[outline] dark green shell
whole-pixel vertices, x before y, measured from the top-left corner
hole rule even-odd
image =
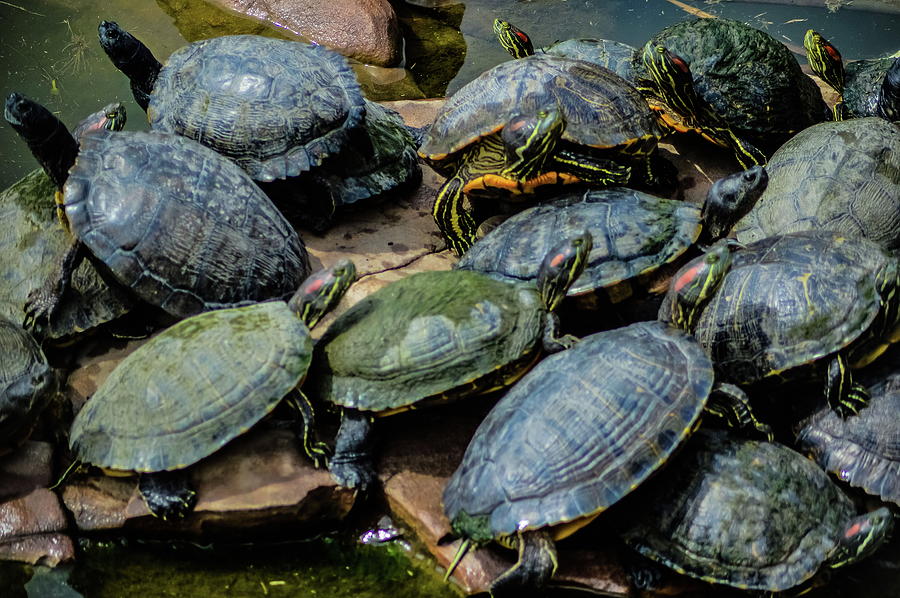
[[[845,106],[853,117],[877,116],[876,106],[879,92],[882,86],[885,75],[894,61],[894,56],[854,61],[845,64],[845,75],[844,90],[842,98]]]
[[[456,532],[478,542],[578,519],[596,513],[617,502],[664,463],[692,429],[713,386],[713,366],[701,348],[689,335],[660,323],[650,321],[588,336],[571,348],[544,359],[501,398],[476,431],[459,466],[448,482],[443,495],[444,509]]]
[[[317,344],[311,381],[317,397],[344,406],[373,412],[403,407],[431,397],[436,397],[477,380],[501,374],[500,368],[535,357],[540,349],[546,312],[533,285],[511,285],[474,272],[456,271],[438,271],[413,274],[367,296],[338,317]]]
[[[701,230],[699,208],[686,202],[659,198],[642,192],[620,187],[567,194],[547,203],[532,207],[508,219],[475,243],[454,266],[459,269],[480,271],[506,281],[535,281],[543,257],[558,240],[587,229],[595,241],[584,271],[569,290],[568,295],[578,295],[609,287],[651,272],[682,255],[696,240]]]
[[[700,430],[688,443],[685,449],[643,490],[646,501],[636,524],[623,534],[626,542],[646,556],[693,577],[744,588],[778,591],[793,587],[813,576],[835,550],[845,528],[856,514],[851,502],[820,468],[803,456],[780,444],[734,438],[719,430]]]
[[[735,225],[734,231],[739,241],[749,243],[777,234],[803,230],[834,230],[850,236],[865,236],[892,252],[900,251],[900,129],[883,119],[874,117],[822,123],[800,132],[774,153],[766,166],[769,177],[768,187],[751,211]]]
[[[627,81],[633,84],[635,79],[632,64],[633,57],[636,50],[633,46],[613,40],[603,39],[568,39],[551,45],[543,50],[546,54],[561,56],[588,61],[606,68],[614,72]]]
[[[361,123],[365,113],[364,99],[354,72],[345,58],[323,47],[253,35],[216,37],[192,43],[172,54],[156,80],[148,110],[152,130],[178,134],[197,140],[234,160],[256,180],[265,181],[295,176],[320,164],[324,158],[338,151],[346,141],[349,132]]]
[[[56,378],[53,374],[45,356],[37,342],[21,326],[0,317],[0,401],[0,455],[18,445],[28,436],[41,412],[49,402],[56,387]]]
[[[637,90],[609,70],[579,60],[542,54],[504,62],[487,71],[460,89],[446,101],[419,149],[419,154],[430,161],[439,162],[505,126],[512,117],[520,113],[530,114],[547,105],[559,105],[567,122],[562,139],[576,144],[598,148],[620,148],[637,139],[647,136],[659,137],[660,132],[647,104]]]
[[[898,273],[897,261],[871,242],[826,231],[808,231],[767,238],[735,251],[732,265],[720,286],[695,321],[694,335],[709,352],[718,369],[729,381],[740,384],[753,382],[772,375],[787,377],[798,372],[789,371],[847,348],[852,361],[854,340],[868,340],[866,333],[881,310],[882,299],[875,274],[883,268],[885,280],[896,281]]]
[[[288,392],[302,382],[311,359],[312,340],[306,327],[284,302],[277,301],[205,313],[181,321],[150,340],[125,358],[114,370],[75,418],[70,435],[70,445],[79,459],[105,468],[151,472],[183,468],[213,453],[232,439],[246,431],[274,408]]]
[[[85,137],[64,187],[65,212],[72,231],[112,273],[118,281],[144,300],[180,318],[211,309],[244,305],[261,300],[283,297],[293,293],[310,271],[305,247],[290,224],[243,170],[204,146],[180,136],[157,133],[99,131]]]
[[[690,65],[696,91],[737,135],[758,141],[762,145],[776,147],[789,136],[811,125],[828,119],[829,111],[816,84],[802,72],[796,58],[786,46],[768,34],[737,21],[717,18],[687,20],[669,26],[652,36],[646,45],[652,47],[661,44],[682,58]],[[649,79],[641,60],[641,52],[636,52],[634,65],[635,73],[640,79]]]

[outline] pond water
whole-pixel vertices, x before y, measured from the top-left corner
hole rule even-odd
[[[352,540],[326,539],[292,546],[206,548],[94,542],[84,542],[76,570],[45,571],[16,566],[0,564],[0,597],[59,596],[116,597],[132,594],[142,596],[393,596],[457,596],[432,574],[433,566],[399,547],[359,546]],[[0,0],[0,92],[20,91],[50,106],[69,125],[113,99],[126,103],[132,130],[146,127],[142,112],[132,99],[127,79],[115,70],[96,42],[96,26],[101,19],[115,20],[144,40],[161,59],[188,41],[220,34],[264,31],[259,24],[219,11],[201,0],[120,1],[80,0]],[[464,3],[438,2],[442,7],[428,9],[399,2],[394,3],[409,33],[406,79],[414,81],[417,93],[411,94],[409,86],[378,87],[377,99],[448,95],[486,69],[510,58],[492,37],[491,22],[499,15],[530,32],[537,46],[572,37],[603,37],[640,45],[653,31],[691,16],[682,3],[669,0],[478,0]],[[838,46],[847,60],[890,54],[900,48],[900,2],[861,3],[832,12],[821,6],[800,6],[792,3],[707,1],[689,3],[695,9],[749,23],[799,49],[806,28],[815,27]],[[854,576],[844,576],[826,592],[814,592],[817,597],[900,595],[897,548]],[[4,188],[37,166],[33,158],[5,122],[0,128],[0,186]],[[451,45],[429,44],[443,34]],[[881,8],[882,13],[858,7]]]

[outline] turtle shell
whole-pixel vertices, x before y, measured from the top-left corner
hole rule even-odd
[[[835,551],[856,512],[849,498],[810,460],[781,444],[735,438],[723,430],[700,430],[692,437],[683,451],[640,492],[645,498],[640,518],[623,535],[626,542],[641,553],[682,573],[709,581],[750,589],[778,591],[794,587],[813,576]]]
[[[105,468],[150,472],[184,468],[211,454],[247,430],[273,409],[288,392],[302,382],[311,359],[312,340],[306,327],[284,302],[276,301],[209,312],[185,319],[159,334],[130,354],[118,365],[75,418],[70,432],[70,445],[79,459]]]
[[[644,47],[664,46],[687,62],[693,74],[695,90],[737,135],[758,141],[762,145],[776,147],[790,135],[811,125],[828,119],[830,113],[816,84],[802,72],[799,64],[789,49],[770,35],[740,22],[721,18],[712,19],[702,18],[678,22],[653,35]],[[641,60],[642,51],[636,53],[633,66],[638,79],[650,79]]]
[[[636,50],[633,46],[618,41],[605,39],[569,39],[552,44],[543,50],[548,54],[572,58],[594,63],[611,70],[627,81],[633,84],[635,79],[632,64],[633,57]]]
[[[696,319],[693,333],[710,354],[718,370],[730,381],[738,384],[751,383],[769,376],[791,377],[799,372],[792,370],[846,348],[853,363],[854,351],[868,349],[866,333],[881,310],[882,296],[875,273],[884,268],[885,281],[897,279],[897,261],[867,239],[847,237],[828,231],[805,231],[767,238],[735,251],[732,264],[720,286]],[[853,344],[859,338],[863,346]]]
[[[660,322],[649,321],[588,336],[569,349],[545,358],[503,396],[476,430],[460,464],[448,482],[443,495],[444,509],[456,532],[479,542],[580,519],[600,512],[621,499],[664,463],[692,429],[714,384],[712,363],[692,337]]]
[[[464,271],[435,271],[414,274],[391,284],[367,296],[337,318],[317,343],[311,380],[317,397],[345,407],[375,412],[403,408],[425,399],[442,397],[463,386],[470,391],[473,382],[501,375],[505,366],[518,370],[515,366],[536,359],[540,349],[546,313],[534,285],[514,285],[495,280],[481,273]]]
[[[233,306],[290,295],[309,273],[307,253],[296,232],[267,197],[238,166],[205,147],[185,137],[155,133],[99,132],[86,136],[64,187],[64,207],[71,231],[109,269],[117,280],[144,300],[180,318],[210,309]]]
[[[878,116],[876,107],[879,92],[881,88],[886,74],[895,60],[896,55],[888,57],[854,61],[845,64],[845,81],[842,101],[853,117]]]
[[[686,202],[659,198],[639,191],[620,187],[570,193],[512,216],[475,243],[456,264],[457,269],[480,271],[505,281],[535,281],[543,257],[558,240],[587,229],[595,241],[584,271],[571,287],[567,295],[574,296],[613,286],[652,272],[681,256],[697,239],[701,230],[701,212],[699,208]]]
[[[174,52],[158,76],[149,102],[148,115],[152,130],[179,134],[199,141],[235,161],[256,180],[265,181],[295,176],[312,168],[343,145],[350,130],[360,124],[365,113],[364,99],[355,75],[345,58],[323,47],[253,35],[235,35],[197,41]]]
[[[648,139],[652,141],[661,136],[656,121],[640,93],[626,81],[608,69],[576,59],[542,54],[504,62],[483,73],[460,89],[446,101],[427,134],[418,154],[440,169],[440,162],[504,127],[511,118],[521,113],[533,113],[547,105],[559,105],[567,123],[562,139],[575,144],[597,148],[620,150],[637,140]]]
[[[872,117],[819,124],[800,132],[775,152],[766,166],[769,177],[768,187],[751,211],[735,225],[734,231],[739,242],[749,243],[774,235],[803,230],[835,230],[850,236],[862,236],[872,240],[891,252],[900,252],[900,130],[884,119]]]

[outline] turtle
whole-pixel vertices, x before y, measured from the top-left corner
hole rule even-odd
[[[196,505],[196,492],[190,487],[188,467],[210,455],[255,425],[285,399],[303,414],[304,420],[297,437],[306,453],[320,466],[324,448],[315,441],[311,406],[299,389],[307,372],[314,344],[308,330],[337,303],[355,278],[355,266],[346,259],[308,277],[288,301],[268,301],[240,307],[214,310],[186,318],[156,335],[121,361],[77,414],[71,426],[69,446],[78,460],[109,470],[139,473],[139,490],[152,514],[165,520],[183,517]]]
[[[645,321],[583,337],[575,346],[545,358],[502,396],[476,430],[457,469],[449,479],[443,493],[443,506],[454,535],[463,538],[448,571],[448,577],[473,544],[479,545],[494,541],[518,550],[518,563],[491,583],[491,595],[520,595],[523,587],[545,585],[558,564],[553,540],[567,537],[628,494],[664,464],[696,426],[713,393],[719,405],[734,401],[746,406],[747,397],[733,386],[716,384],[712,361],[691,335],[659,321]]]
[[[811,378],[824,385],[824,396],[831,408],[843,418],[859,412],[869,398],[865,387],[854,381],[850,368],[868,365],[899,337],[897,285],[900,281],[899,261],[869,240],[830,231],[800,231],[766,238],[739,248],[726,241],[717,242],[703,255],[687,263],[674,275],[658,317],[691,332],[710,354],[723,380],[743,386],[765,381],[780,383]]]
[[[798,131],[829,118],[830,112],[816,84],[802,72],[798,63],[788,48],[768,34],[740,22],[727,19],[702,18],[678,22],[655,33],[635,55],[633,63],[639,89],[665,113],[672,113],[672,126],[679,130],[685,126],[696,129],[707,138],[733,151],[738,162],[745,168],[752,164],[764,164],[767,155]]]
[[[850,498],[810,460],[782,444],[738,437],[723,429],[700,429],[687,443],[684,449],[652,480],[636,492],[639,498],[633,506],[640,515],[620,533],[625,542],[640,553],[679,572],[706,581],[740,588],[775,592],[793,588],[812,578],[821,567],[835,568],[851,564],[870,556],[886,541],[893,527],[893,514],[884,506],[859,516]]]
[[[853,61],[845,66],[840,53],[835,46],[812,28],[805,33],[804,42],[808,63],[814,73],[834,89],[841,98],[833,108],[834,120],[842,120],[847,117],[877,116],[893,121],[900,121],[900,52],[885,57]]]
[[[148,113],[151,130],[187,136],[232,159],[276,199],[285,202],[288,211],[296,213],[309,209],[303,222],[319,232],[327,227],[336,208],[417,184],[421,173],[412,136],[397,113],[365,99],[352,68],[344,57],[320,45],[253,35],[223,36],[194,42],[172,53],[163,66],[143,43],[112,21],[102,21],[98,29],[100,43],[116,67],[129,77],[135,99]]]
[[[590,235],[584,232],[556,245],[544,258],[536,284],[500,282],[482,273],[458,270],[429,271],[412,274],[370,294],[337,317],[316,344],[307,390],[314,399],[342,407],[342,417],[329,470],[339,485],[365,491],[375,480],[371,446],[372,418],[396,413],[416,406],[483,393],[509,385],[537,361],[541,353],[561,350],[576,341],[575,337],[558,335],[558,320],[553,311],[561,301],[569,284],[580,274],[591,245]]]
[[[445,102],[419,147],[419,156],[446,179],[435,200],[432,215],[453,252],[461,256],[474,241],[477,222],[463,207],[463,196],[524,198],[553,185],[583,182],[600,185],[629,183],[668,189],[674,181],[674,167],[655,153],[661,132],[647,104],[633,87],[609,70],[584,61],[558,56],[536,55],[498,64],[461,88]]]
[[[727,233],[734,221],[752,207],[767,185],[767,173],[763,167],[755,166],[748,170],[726,176],[712,185],[702,208],[683,201],[660,198],[640,191],[622,187],[605,188],[566,193],[516,214],[479,239],[454,266],[458,269],[481,271],[504,281],[527,281],[536,278],[538,260],[555,240],[574,231],[587,229],[595,241],[583,274],[569,287],[568,296],[583,296],[605,291],[613,303],[631,296],[636,287],[653,286],[664,270],[674,271],[678,263],[687,259],[696,243],[707,243]],[[665,292],[667,285],[658,290],[651,288],[651,292]]]
[[[541,53],[563,56],[588,61],[609,69],[627,81],[633,84],[635,80],[632,62],[636,48],[622,42],[605,39],[581,38],[558,41],[537,51]],[[493,32],[504,49],[515,59],[536,54],[531,38],[523,31],[507,21],[497,18],[493,22]]]
[[[771,182],[755,206],[734,227],[734,235],[741,243],[750,243],[768,236],[801,230],[831,229],[852,236],[867,237],[895,255],[900,250],[900,130],[882,118],[867,117],[838,122],[821,123],[803,130],[776,151],[766,166]]]
[[[30,293],[39,287],[49,277],[70,244],[70,235],[57,220],[57,214],[52,201],[56,187],[41,168],[28,174],[0,194],[0,221],[5,222],[0,234],[0,316],[21,323],[25,317],[25,307]],[[89,261],[85,261],[74,271],[69,296],[60,305],[56,317],[42,333],[43,340],[54,344],[68,342],[77,336],[115,319],[131,310],[135,302],[124,290],[107,284]],[[119,130],[124,126],[126,117],[124,106],[120,103],[112,103],[82,120],[72,133],[76,140],[93,130],[104,128]]]
[[[23,442],[31,432],[41,413],[51,400],[58,387],[58,377],[50,366],[44,353],[33,337],[18,324],[0,316],[0,353],[3,357],[0,361],[0,455],[8,453]]]

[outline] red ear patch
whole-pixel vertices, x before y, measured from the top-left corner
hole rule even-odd
[[[514,33],[520,40],[524,42],[528,42],[529,38],[524,32],[518,31]]]
[[[674,65],[680,70],[685,73],[689,71],[689,67],[685,61],[679,57],[669,52],[669,56]]]
[[[321,278],[317,278],[316,280],[312,281],[309,285],[306,290],[309,293],[314,293],[318,291],[324,284],[324,280]]]
[[[845,538],[849,539],[858,534],[862,530],[863,526],[861,523],[857,522],[845,531]]]
[[[558,253],[560,254],[555,255],[550,262],[550,266],[555,267],[559,266],[563,262],[567,255],[568,254],[562,253]]]
[[[825,44],[824,48],[831,58],[835,60],[841,60],[842,58],[840,53],[834,46],[830,44]]]
[[[699,263],[689,268],[681,275],[676,279],[673,285],[674,292],[679,292],[687,285],[694,281],[698,274],[702,270],[703,264]]]

